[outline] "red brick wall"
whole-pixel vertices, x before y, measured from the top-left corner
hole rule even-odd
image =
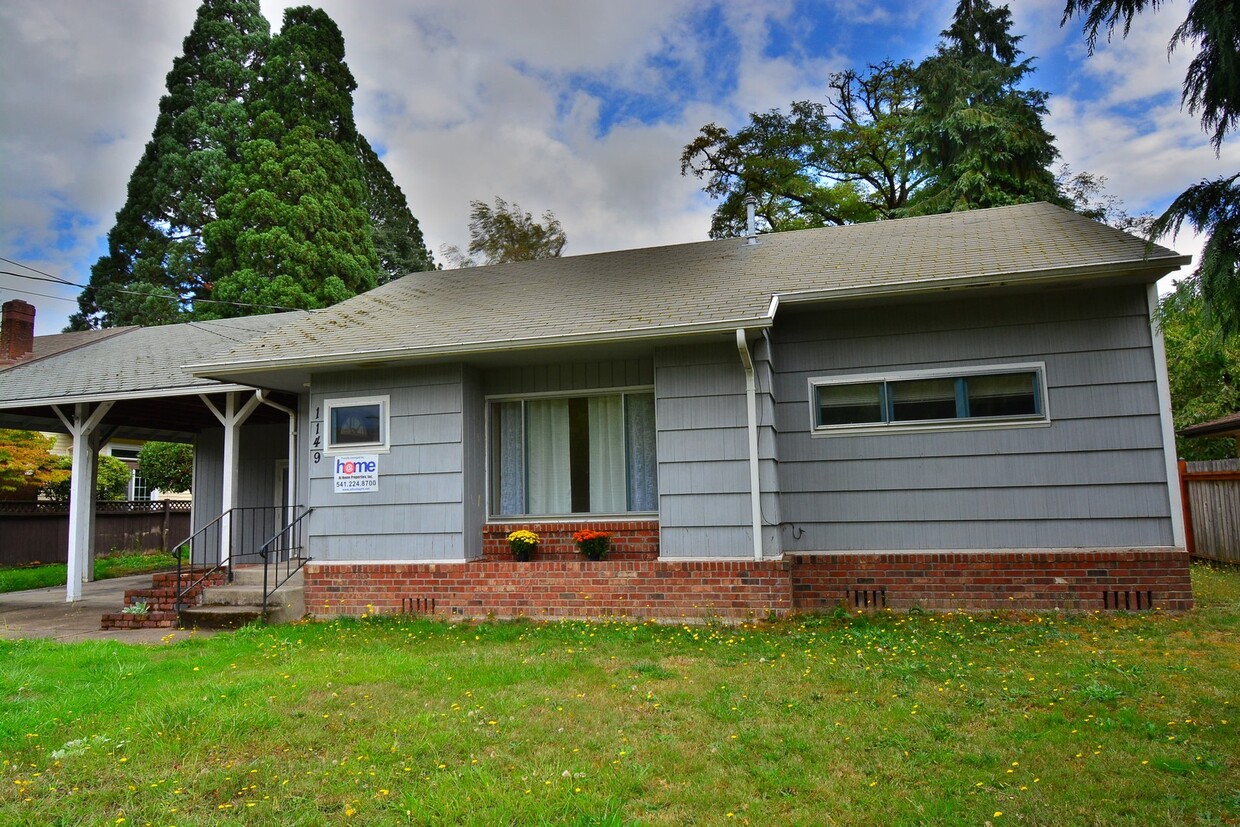
[[[306,611],[319,616],[414,613],[461,617],[624,617],[703,620],[716,617],[737,620],[789,612],[792,604],[788,562],[669,562],[609,559],[604,561],[536,561],[523,563],[482,561],[460,564],[307,564],[305,571]]]
[[[811,611],[846,605],[855,608],[866,595],[885,594],[886,606],[900,611],[916,607],[933,610],[979,610],[996,609],[1049,610],[1055,609],[1088,611],[1120,608],[1143,609],[1152,607],[1173,611],[1187,611],[1193,605],[1187,552],[1177,550],[1075,550],[1047,552],[983,552],[791,555],[794,610]]]
[[[533,559],[537,561],[581,559],[572,540],[572,533],[586,528],[613,534],[608,559],[619,560],[652,559],[657,557],[659,552],[659,527],[657,519],[651,520],[555,522],[509,522],[487,524],[483,530],[483,558],[490,561],[512,561],[510,548],[506,538],[513,530],[526,529],[539,535],[540,543]]]
[[[1101,610],[1119,608],[1182,611],[1193,607],[1187,553],[1173,550],[1140,550],[790,555],[783,561],[678,562],[614,557],[600,563],[575,559],[545,559],[521,564],[503,559],[493,550],[493,559],[457,564],[308,564],[305,570],[306,610],[319,616],[411,613],[458,617],[627,617],[671,620],[738,619],[857,606],[939,610]]]

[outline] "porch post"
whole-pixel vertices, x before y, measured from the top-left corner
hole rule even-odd
[[[231,557],[232,543],[232,510],[237,507],[237,492],[239,477],[239,446],[240,428],[259,404],[261,400],[257,393],[238,408],[238,393],[230,392],[225,395],[225,408],[222,413],[204,394],[200,397],[224,427],[223,456],[222,505],[220,553],[220,565],[227,565]]]
[[[75,602],[81,599],[82,585],[89,577],[88,567],[93,558],[93,530],[96,501],[95,481],[97,472],[98,426],[114,402],[102,402],[92,411],[88,403],[76,403],[72,417],[68,417],[55,405],[53,409],[73,438],[70,490],[70,504],[67,561],[66,602]]]

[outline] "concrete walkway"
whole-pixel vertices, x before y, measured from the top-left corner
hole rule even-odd
[[[99,581],[83,584],[82,600],[72,603],[65,602],[65,585],[55,587],[0,594],[0,638],[14,639],[27,638],[49,638],[66,642],[85,640],[113,640],[128,643],[168,643],[195,637],[210,636],[211,630],[189,631],[171,629],[100,630],[102,614],[117,611],[124,605],[124,592],[129,589],[150,587],[151,574],[144,574]]]

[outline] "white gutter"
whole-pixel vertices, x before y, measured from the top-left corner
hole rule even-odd
[[[260,402],[287,414],[289,420],[288,439],[288,459],[287,472],[289,476],[289,502],[285,503],[289,526],[296,519],[295,508],[298,499],[297,482],[297,412],[293,409],[276,402],[268,398],[268,391],[264,389],[257,389],[256,394]]]
[[[751,512],[754,552],[754,561],[763,560],[762,524],[759,455],[755,369],[748,346],[745,329],[739,327],[736,331],[736,341],[746,379],[746,396],[750,475]]]

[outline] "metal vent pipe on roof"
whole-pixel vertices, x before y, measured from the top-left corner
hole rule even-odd
[[[757,245],[756,213],[757,198],[752,194],[748,194],[743,201],[746,208],[747,215],[746,234],[746,245]]]

